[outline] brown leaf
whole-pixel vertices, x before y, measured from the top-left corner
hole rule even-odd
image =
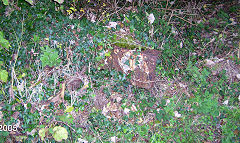
[[[49,104],[51,102],[57,103],[55,102],[61,101],[61,97],[58,95],[54,97],[50,100]]]

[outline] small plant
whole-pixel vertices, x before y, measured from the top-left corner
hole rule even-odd
[[[0,69],[0,81],[7,82],[8,76],[8,72],[5,70]]]
[[[0,47],[1,45],[0,50],[3,48],[8,49],[10,46],[9,41],[5,39],[2,31],[0,31]]]
[[[60,58],[59,60],[58,51],[57,53],[56,49],[52,49],[47,46],[45,47],[47,48],[41,47],[41,51],[44,53],[41,55],[40,61],[41,59],[42,65],[43,67],[47,66],[47,65],[51,67],[54,66],[58,66],[60,64],[61,60]]]

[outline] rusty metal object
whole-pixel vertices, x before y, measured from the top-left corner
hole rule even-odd
[[[158,56],[160,53],[160,51],[151,49],[148,49],[143,51],[131,50],[123,48],[113,45],[114,47],[113,51],[111,53],[111,58],[109,58],[107,63],[117,70],[118,71],[122,72],[128,75],[130,72],[132,73],[130,81],[133,85],[143,88],[148,89],[152,88],[155,82],[155,73],[156,63]]]

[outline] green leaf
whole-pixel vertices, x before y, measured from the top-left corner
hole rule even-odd
[[[100,61],[102,58],[102,56],[97,56],[96,59],[98,61]]]
[[[63,0],[53,0],[56,2],[60,4],[61,4],[65,1]]]
[[[32,5],[33,5],[33,0],[24,0],[27,2]]]
[[[111,53],[111,51],[107,52],[109,53],[105,53],[106,58],[107,57],[110,57]]]
[[[36,42],[38,42],[40,39],[38,35],[34,35],[33,37],[33,41]]]
[[[9,4],[8,0],[2,0],[3,4],[5,5],[9,5]]]
[[[0,70],[0,80],[4,82],[7,82],[8,76],[8,72],[5,70]]]
[[[125,16],[125,20],[128,22],[130,22],[130,21],[127,16]]]
[[[70,112],[74,110],[74,107],[70,106],[68,106],[65,111],[66,112]]]
[[[53,128],[49,128],[48,132],[49,130],[49,133],[53,134],[54,133]]]
[[[4,40],[4,36],[2,31],[0,31],[0,45],[5,48],[8,49],[10,46],[9,41],[5,39]]]
[[[64,139],[67,139],[68,137],[68,132],[67,131],[64,127],[58,126],[54,127],[53,130],[54,132],[53,137],[56,141],[61,142],[63,138]]]

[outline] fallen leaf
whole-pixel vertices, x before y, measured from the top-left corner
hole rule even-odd
[[[168,98],[166,101],[166,105],[164,106],[167,106],[170,102],[170,100]]]
[[[148,20],[151,25],[154,21],[155,19],[155,18],[152,12],[148,17]]]
[[[137,112],[137,109],[135,105],[133,104],[131,107],[131,111],[135,112],[136,110]]]
[[[105,27],[110,29],[111,28],[116,28],[117,24],[117,22],[109,22],[108,26],[105,26]]]
[[[106,116],[109,110],[104,106],[102,112],[103,115]]]
[[[178,111],[174,111],[175,118],[176,117],[178,118],[181,117],[181,114],[178,113]]]
[[[205,62],[206,67],[207,66],[211,66],[215,65],[215,62],[211,61],[213,60],[206,59]]]
[[[115,136],[110,138],[111,142],[112,142],[116,143],[117,139],[117,137]]]
[[[240,79],[240,74],[237,74],[236,76],[239,81]]]
[[[228,102],[230,101],[227,100],[223,102],[224,105],[228,105]]]
[[[64,95],[66,84],[64,81],[62,84],[61,94],[60,92],[62,100],[64,100]]]
[[[39,133],[38,133],[42,141],[44,141],[46,130],[47,129],[43,128],[39,130]]]
[[[124,113],[128,115],[130,111],[130,109],[126,108],[124,109]]]
[[[83,139],[79,138],[78,139],[77,143],[87,143],[89,142]]]
[[[17,85],[17,89],[21,92],[25,91],[24,90],[24,81],[21,82],[21,83]]]

